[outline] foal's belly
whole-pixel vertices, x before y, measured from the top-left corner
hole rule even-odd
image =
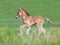
[[[30,26],[31,26],[36,23],[34,22],[36,21],[31,20],[28,20],[24,21],[24,24],[26,24]]]

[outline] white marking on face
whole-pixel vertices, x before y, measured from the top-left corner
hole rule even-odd
[[[18,17],[17,15],[16,17]]]

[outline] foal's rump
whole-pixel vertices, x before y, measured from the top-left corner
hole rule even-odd
[[[35,22],[36,23],[43,23],[44,21],[44,20],[48,22],[50,24],[52,24],[52,21],[50,19],[41,17],[42,16],[32,16],[32,18]]]

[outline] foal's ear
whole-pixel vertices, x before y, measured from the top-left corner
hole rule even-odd
[[[23,8],[19,8],[19,12],[21,9]]]
[[[20,11],[22,8],[19,8]]]
[[[19,12],[21,9],[22,8],[19,8]]]

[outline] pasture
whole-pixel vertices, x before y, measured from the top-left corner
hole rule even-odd
[[[0,45],[60,45],[60,0],[0,0]],[[18,10],[20,7],[24,8],[31,16],[35,16],[40,15],[40,16],[49,18],[51,21],[52,19],[53,25],[48,24],[45,20],[45,22],[44,25],[43,25],[47,32],[46,31],[46,35],[40,34],[42,35],[38,35],[38,30],[36,26],[35,25],[31,28],[30,32],[30,36],[28,36],[25,34],[26,30],[24,27],[23,31],[25,33],[21,36],[18,36],[17,33],[19,32],[19,28],[23,23],[22,18],[20,17],[17,19],[15,19],[16,14]]]

